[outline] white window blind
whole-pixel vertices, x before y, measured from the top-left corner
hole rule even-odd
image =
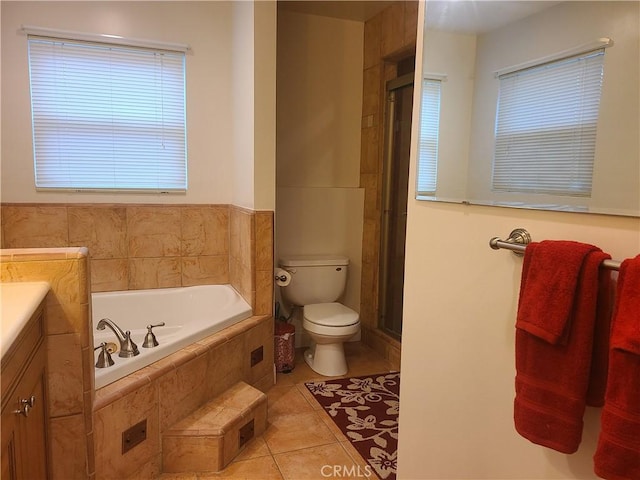
[[[421,108],[421,116],[418,159],[417,186],[417,195],[434,195],[436,190],[437,176],[438,147],[440,116],[441,81],[436,79],[425,78],[423,82]]]
[[[493,191],[537,193],[574,196],[590,196],[596,140],[596,132],[603,73],[604,48],[568,58],[508,74],[499,76],[500,88],[496,126],[495,151],[493,170]]]
[[[173,191],[185,191],[187,187],[186,134],[185,121],[185,53],[142,48],[30,36],[28,40],[36,188],[42,189]]]

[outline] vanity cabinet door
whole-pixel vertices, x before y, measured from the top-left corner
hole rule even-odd
[[[44,330],[44,306],[41,304],[14,343],[5,354],[2,360],[2,370],[1,381],[2,385],[1,438],[1,479],[30,480],[46,480],[48,476],[47,427],[48,423],[46,377],[46,350]]]
[[[1,468],[0,475],[3,480],[14,480],[18,478],[17,469],[16,453],[17,447],[17,434],[18,420],[17,416],[10,411],[8,407],[2,411],[1,421],[2,439],[2,448],[0,452],[1,460]]]
[[[34,401],[26,417],[20,413],[20,433],[22,438],[20,454],[23,474],[25,479],[47,479],[47,433],[46,429],[47,421],[46,415],[45,372],[45,351],[42,346],[22,379],[20,397],[26,399],[33,399]]]
[[[41,346],[20,380],[8,403],[2,411],[2,479],[22,479],[35,480],[48,478],[47,459],[45,367],[45,349]],[[26,405],[22,400],[28,402]]]

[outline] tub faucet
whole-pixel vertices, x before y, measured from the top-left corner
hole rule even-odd
[[[129,331],[123,332],[121,328],[116,325],[113,321],[107,318],[103,318],[98,323],[96,328],[99,330],[104,330],[107,326],[114,332],[120,343],[120,349],[118,355],[119,357],[128,358],[138,355],[139,351],[137,345],[131,340],[130,336],[131,332]]]

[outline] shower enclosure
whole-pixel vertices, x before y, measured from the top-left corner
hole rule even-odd
[[[379,286],[379,328],[396,339],[400,339],[402,330],[403,292],[409,169],[409,158],[411,138],[411,123],[414,74],[410,72],[388,82],[386,88],[385,151],[383,177]]]

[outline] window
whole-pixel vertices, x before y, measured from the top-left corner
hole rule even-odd
[[[591,193],[592,175],[596,141],[596,132],[603,73],[604,48],[571,57],[499,76],[500,86],[496,127],[495,150],[493,170],[493,190],[501,192],[542,193],[559,195],[588,197]]]
[[[36,188],[43,189],[163,191],[185,191],[187,186],[184,53],[145,48],[28,36]]]
[[[417,195],[423,195],[425,196],[434,195],[436,191],[437,175],[438,147],[440,115],[441,81],[437,79],[425,78],[423,81],[421,111],[421,119],[419,141],[417,187]]]

